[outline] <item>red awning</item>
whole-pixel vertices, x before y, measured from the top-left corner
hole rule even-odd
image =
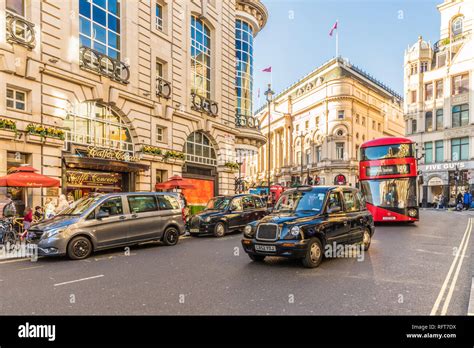
[[[22,166],[20,167],[12,168],[7,176],[0,177],[0,187],[30,187],[34,188],[51,187],[60,187],[60,181],[56,179],[50,177],[35,173],[37,170],[30,166]]]
[[[168,181],[161,183],[156,184],[155,188],[158,189],[174,189],[178,188],[183,189],[189,189],[194,188],[194,185],[193,185],[186,180],[181,177],[182,176],[176,175],[171,177]]]

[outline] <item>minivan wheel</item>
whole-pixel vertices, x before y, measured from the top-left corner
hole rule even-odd
[[[164,244],[168,246],[172,246],[176,245],[179,239],[179,233],[176,228],[172,227],[170,227],[165,230],[162,241],[163,241]]]
[[[85,259],[91,255],[92,251],[92,244],[88,238],[81,236],[79,236],[72,239],[68,245],[67,249],[67,253],[68,257],[74,260],[78,260]]]
[[[303,266],[309,268],[315,268],[319,266],[322,260],[323,256],[323,252],[322,245],[319,239],[317,238],[311,238],[309,242],[307,251],[305,256],[302,260]]]
[[[219,238],[224,236],[226,232],[226,229],[224,223],[220,222],[218,222],[215,227],[214,232],[214,236]]]
[[[370,247],[371,241],[371,235],[369,230],[367,229],[365,229],[363,235],[363,239],[362,243],[363,245],[364,251],[368,251]]]

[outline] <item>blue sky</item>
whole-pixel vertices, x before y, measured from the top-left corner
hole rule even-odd
[[[264,67],[272,66],[273,91],[279,93],[321,64],[335,56],[335,36],[330,37],[329,32],[335,21],[339,20],[339,54],[361,68],[399,93],[403,95],[403,67],[404,51],[408,45],[416,42],[419,35],[433,44],[439,39],[440,16],[436,6],[444,0],[263,0],[269,12],[269,19],[266,26],[257,36],[254,42],[254,111],[265,101],[263,93],[270,79],[270,74],[261,72]],[[261,91],[260,102],[257,97],[258,87]]]

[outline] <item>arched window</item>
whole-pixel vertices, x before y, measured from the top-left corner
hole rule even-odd
[[[68,113],[64,121],[64,125],[66,136],[66,142],[88,145],[120,150],[131,153],[135,152],[130,131],[127,124],[122,120],[120,116],[107,105],[101,104],[94,102],[83,102],[78,105],[73,112]]]
[[[191,92],[205,98],[211,99],[211,35],[209,27],[200,19],[193,15],[191,19]]]
[[[452,35],[455,36],[462,33],[463,29],[463,18],[461,17],[456,17],[452,22],[452,28],[451,26],[452,31]]]
[[[210,140],[206,135],[201,132],[193,132],[188,136],[185,147],[186,159],[187,162],[209,165],[216,166],[217,162],[216,152]]]

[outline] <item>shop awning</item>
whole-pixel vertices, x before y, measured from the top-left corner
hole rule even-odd
[[[67,167],[70,168],[86,169],[106,171],[115,172],[137,172],[144,171],[148,170],[150,166],[145,164],[134,162],[126,162],[107,159],[91,158],[83,157],[72,155],[64,155],[63,159]]]
[[[0,177],[0,187],[28,187],[32,188],[53,187],[60,187],[60,181],[54,178],[43,175],[36,173],[38,170],[30,166],[19,166],[11,169],[8,175]]]
[[[155,188],[158,189],[178,189],[176,188],[185,189],[191,189],[196,187],[191,183],[185,179],[178,175],[176,175],[171,177],[168,181],[161,183],[156,184]]]

